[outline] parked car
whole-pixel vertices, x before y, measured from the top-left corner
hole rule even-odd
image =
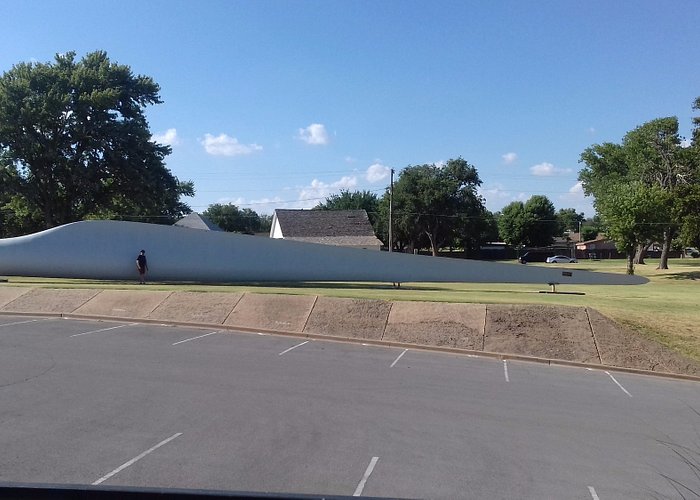
[[[566,256],[560,255],[555,255],[557,256],[548,257],[546,260],[547,263],[577,263],[577,259]]]
[[[552,253],[547,253],[540,251],[529,251],[524,254],[518,259],[520,263],[525,264],[529,262],[546,262],[546,259],[550,257]]]
[[[689,247],[684,249],[684,251],[685,255],[689,257],[696,258],[700,257],[700,252],[697,248],[691,247]]]

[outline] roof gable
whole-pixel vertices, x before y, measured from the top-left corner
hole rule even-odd
[[[300,210],[276,209],[275,214],[285,238],[345,237],[376,237],[365,210]]]

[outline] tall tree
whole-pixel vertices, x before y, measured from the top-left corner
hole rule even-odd
[[[547,246],[552,244],[555,236],[560,235],[559,225],[557,220],[553,203],[545,195],[534,195],[524,204],[524,209],[530,221],[529,230],[530,230],[529,241],[530,245],[535,246]]]
[[[539,247],[551,245],[555,236],[560,233],[558,221],[556,217],[554,205],[545,195],[534,195],[525,202],[512,202],[503,209],[498,219],[499,233],[504,242],[518,249],[524,246]]]
[[[623,140],[623,144],[632,176],[648,186],[657,186],[667,193],[667,206],[665,212],[669,214],[669,219],[658,226],[658,230],[654,236],[663,241],[661,258],[659,264],[659,269],[668,269],[668,258],[673,239],[678,231],[680,220],[672,220],[672,205],[680,199],[676,196],[679,187],[697,182],[692,162],[692,150],[681,147],[681,139],[678,132],[678,121],[676,117],[653,119],[628,133]]]
[[[465,257],[470,258],[474,258],[478,256],[481,245],[487,242],[499,241],[499,234],[496,215],[485,209],[482,214],[465,218],[465,224],[461,227],[456,239],[456,245],[463,249]]]
[[[560,209],[556,214],[556,218],[559,226],[559,231],[560,235],[567,231],[577,232],[579,229],[579,225],[585,221],[585,217],[583,213],[579,213],[573,208],[568,208],[564,209]]]
[[[339,194],[333,194],[326,198],[324,202],[319,203],[314,209],[325,210],[359,210],[363,209],[367,212],[370,222],[375,229],[375,233],[377,233],[376,224],[378,218],[379,198],[375,193],[366,190],[362,191],[357,191],[341,190]]]
[[[226,231],[248,234],[264,231],[262,218],[256,212],[248,208],[241,209],[233,204],[220,204],[216,203],[209,206],[202,214],[207,217],[220,227]]]
[[[668,193],[658,186],[650,186],[638,181],[627,183],[619,183],[596,195],[596,207],[604,218],[606,222],[608,236],[614,241],[618,250],[625,253],[627,258],[627,274],[634,274],[634,258],[640,242],[649,241],[656,233],[659,223],[667,219],[669,215],[666,211],[668,207],[667,199]]]
[[[700,146],[700,116],[696,116],[692,118],[693,124],[693,139],[692,141],[694,146]],[[693,104],[693,109],[700,110],[700,97],[697,97]]]
[[[500,237],[505,243],[519,251],[522,247],[527,245],[529,232],[528,227],[528,219],[525,213],[523,201],[514,201],[503,208],[497,219],[498,228]]]
[[[13,179],[13,197],[30,212],[39,216],[43,226],[48,227],[92,217],[128,215],[168,223],[191,210],[179,197],[193,194],[193,183],[180,183],[165,166],[164,159],[170,152],[170,147],[153,142],[144,111],[146,106],[160,103],[159,87],[150,77],[133,74],[130,68],[110,61],[105,52],[96,51],[77,61],[74,52],[58,55],[50,63],[19,63],[0,77],[0,150],[16,173]]]
[[[473,221],[482,217],[485,211],[483,200],[476,190],[481,183],[476,168],[461,158],[451,159],[443,166],[427,164],[406,167],[400,174],[394,188],[394,228],[409,241],[409,247],[420,248],[427,239],[433,256],[437,256],[439,248],[447,244],[452,244],[458,236],[469,233]]]
[[[666,269],[668,265],[668,257],[672,242],[682,220],[679,209],[673,206],[681,203],[680,186],[696,184],[698,180],[695,148],[682,148],[678,130],[678,120],[674,117],[655,119],[627,133],[620,145],[612,144],[595,145],[585,150],[581,156],[581,160],[587,166],[578,174],[587,195],[594,195],[596,207],[607,223],[609,218],[614,215],[615,206],[606,206],[607,213],[603,213],[596,204],[599,197],[609,197],[611,188],[634,182],[639,182],[648,187],[656,186],[667,194],[663,197],[665,206],[659,207],[660,213],[667,213],[668,219],[657,221],[654,226],[643,232],[649,240],[638,240],[634,262],[643,263],[643,256],[646,248],[652,241],[663,241],[663,248],[659,268]]]

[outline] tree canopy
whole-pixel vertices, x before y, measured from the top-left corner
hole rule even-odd
[[[366,190],[362,191],[357,191],[341,190],[339,194],[333,194],[317,205],[314,209],[323,210],[357,210],[364,209],[367,213],[371,224],[375,228],[378,217],[379,198],[375,193]]]
[[[481,183],[476,168],[461,158],[451,159],[441,166],[430,164],[410,166],[401,171],[394,186],[393,199],[393,229],[394,241],[398,249],[408,248],[412,250],[429,246],[433,255],[438,255],[438,251],[442,246],[454,244],[457,239],[480,232],[485,212],[484,201],[476,190]],[[388,189],[380,204],[380,221],[388,221],[388,202],[389,194]],[[387,226],[382,222],[380,228],[380,237],[386,242]]]
[[[2,156],[2,198],[4,214],[11,213],[15,221],[46,228],[87,218],[133,218],[144,221],[170,223],[191,210],[179,198],[195,194],[192,182],[180,182],[165,166],[164,159],[171,152],[170,147],[153,142],[144,111],[147,106],[161,103],[158,86],[150,77],[133,74],[129,67],[112,62],[104,51],[96,51],[77,61],[75,52],[56,55],[52,63],[19,63],[0,77],[0,152]]]
[[[685,199],[697,189],[700,182],[700,165],[697,145],[683,147],[678,131],[678,121],[676,116],[651,120],[627,133],[620,144],[606,143],[589,147],[581,155],[581,162],[587,165],[578,173],[585,193],[594,196],[594,204],[619,248],[631,252],[630,238],[636,237],[636,254],[652,241],[664,241],[659,267],[665,269],[673,240],[680,232],[687,241],[692,239],[693,224],[686,224],[687,217],[692,217],[694,204]],[[647,224],[648,228],[622,231],[615,231],[611,226],[620,226],[620,216],[628,217],[637,216],[638,220],[627,221],[631,224]],[[650,201],[654,202],[657,217],[654,222],[649,221],[640,199],[645,189]],[[629,192],[633,183],[634,191]],[[616,195],[620,198],[613,203]]]
[[[551,245],[555,236],[561,235],[560,223],[555,214],[555,207],[547,197],[542,195],[534,195],[524,203],[520,201],[515,201],[503,208],[498,219],[498,228],[501,239],[512,247],[519,248],[523,246],[530,247],[541,247]]]
[[[579,224],[586,220],[583,213],[576,212],[575,208],[567,208],[561,209],[555,214],[559,225],[559,234],[562,234],[567,231],[578,232],[579,228]]]
[[[252,209],[246,208],[241,209],[234,204],[220,204],[216,203],[209,206],[202,214],[208,218],[224,230],[230,232],[237,232],[247,234],[252,234],[270,229],[269,224],[269,218],[262,217]]]

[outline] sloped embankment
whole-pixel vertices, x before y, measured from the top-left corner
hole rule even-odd
[[[135,290],[37,289],[16,287],[0,287],[0,312],[56,314],[180,323],[269,331],[299,335],[310,335],[447,348],[536,357],[557,360],[700,376],[700,364],[615,323],[598,312],[589,308],[535,305],[495,305],[427,302],[397,302],[326,297],[239,293],[178,292]]]

